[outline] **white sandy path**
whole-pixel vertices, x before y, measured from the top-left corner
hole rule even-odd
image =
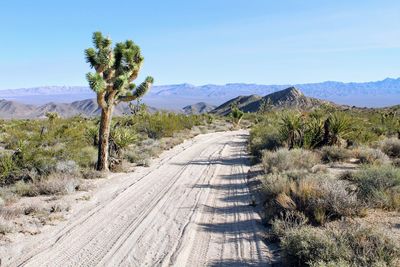
[[[264,266],[269,265],[268,249],[261,239],[262,231],[258,215],[249,204],[251,198],[246,182],[246,174],[249,168],[246,153],[246,141],[248,133],[244,131],[233,131],[200,135],[166,152],[148,168],[139,168],[136,172],[123,175],[94,194],[95,203],[77,212],[65,222],[35,237],[28,238],[6,249],[8,256],[3,261],[6,265],[15,266]]]

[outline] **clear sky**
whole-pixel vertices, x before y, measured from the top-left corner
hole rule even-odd
[[[280,84],[316,82],[328,80],[347,81],[368,81],[400,76],[400,0],[394,0],[199,0],[131,1],[75,0],[62,1],[46,0],[1,0],[0,5],[0,31],[2,35],[0,43],[0,89],[52,85],[86,85],[85,74],[89,69],[83,55],[83,50],[91,45],[91,32],[101,31],[116,41],[131,39],[141,46],[145,62],[140,76],[153,75],[157,84],[190,83],[198,85],[211,83],[222,84],[234,82],[269,84]]]

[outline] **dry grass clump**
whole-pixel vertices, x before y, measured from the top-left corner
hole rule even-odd
[[[356,185],[356,192],[359,199],[361,201],[370,207],[387,209],[392,210],[400,210],[400,169],[389,165],[386,166],[368,166],[355,173],[346,173],[340,178],[350,181]]]
[[[265,204],[266,211],[266,215],[272,218],[280,215],[278,214],[294,211],[303,212],[309,221],[316,224],[323,224],[328,221],[348,216],[353,216],[362,214],[363,210],[362,206],[358,201],[354,193],[349,192],[348,184],[344,181],[337,180],[323,174],[313,174],[297,173],[297,176],[289,173],[275,174],[266,175],[263,180],[263,192],[267,200]]]
[[[380,145],[381,150],[390,157],[395,158],[400,158],[400,139],[393,138],[389,138],[381,142]]]
[[[75,192],[78,188],[79,184],[78,180],[70,176],[62,174],[53,173],[45,179],[41,179],[40,181],[36,183],[36,187],[38,188],[39,194],[45,195],[62,194],[69,194]]]
[[[0,216],[0,234],[4,235],[5,234],[13,232],[15,227],[14,227],[13,223],[5,219]]]
[[[354,156],[361,161],[360,162],[360,163],[365,164],[371,164],[378,165],[389,164],[390,160],[388,156],[384,153],[381,150],[367,147],[359,147],[361,148],[357,148],[354,152]]]
[[[19,181],[13,186],[13,192],[20,196],[24,196],[31,197],[39,195],[39,192],[37,187],[33,182],[29,182]]]
[[[48,176],[32,182],[19,181],[12,187],[12,191],[16,194],[20,196],[26,196],[31,197],[39,195],[60,195],[69,194],[77,190],[79,186],[79,180],[73,177],[68,174],[62,173],[53,173]]]
[[[269,151],[264,151],[262,159],[263,166],[266,173],[275,173],[290,170],[299,170],[303,169],[310,170],[314,166],[320,163],[320,159],[316,153],[307,150],[301,149],[295,149],[289,150],[285,148],[281,148],[275,152]]]
[[[100,179],[105,178],[107,177],[107,173],[100,171],[99,171],[92,169],[89,169],[82,171],[82,178],[85,179],[89,179],[87,180],[94,179]]]
[[[285,232],[281,238],[281,245],[283,257],[289,266],[396,266],[399,260],[400,252],[398,245],[392,240],[384,234],[368,228],[361,228],[355,225],[347,224],[341,224],[339,228],[332,228],[324,229],[307,226],[295,227]]]
[[[345,148],[336,146],[325,146],[320,149],[321,157],[322,161],[327,163],[330,162],[343,162],[347,160],[352,156],[351,151]]]

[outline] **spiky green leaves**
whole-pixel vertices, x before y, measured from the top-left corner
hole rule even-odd
[[[87,73],[86,76],[87,79],[90,87],[94,92],[99,93],[103,92],[106,88],[106,83],[103,78],[99,73]]]
[[[142,97],[151,87],[154,82],[154,81],[153,77],[149,76],[147,77],[146,77],[145,81],[140,84],[140,85],[136,87],[134,84],[130,84],[129,87],[129,88],[133,90],[128,92],[124,95],[120,95],[118,99],[120,101],[128,102]]]
[[[141,97],[149,90],[152,85],[154,81],[153,77],[148,76],[145,80],[144,82],[143,82],[134,90],[133,95],[137,97],[135,98],[139,98]]]
[[[123,43],[117,43],[114,49],[114,55],[115,59],[114,63],[114,67],[118,73],[118,75],[124,74],[128,75],[134,79],[138,72],[144,59],[141,54],[140,48],[133,41],[129,40]]]
[[[108,37],[104,37],[101,32],[94,32],[92,37],[93,45],[99,50],[110,47],[112,43],[111,39]]]
[[[114,62],[111,46],[112,42],[110,38],[101,36],[103,35],[99,32],[95,32],[92,37],[94,45],[96,49],[92,48],[85,49],[85,56],[86,60],[91,66],[93,68],[98,72],[102,72],[108,69]]]
[[[99,32],[94,32],[92,38],[94,48],[90,48],[85,50],[86,61],[96,70],[96,73],[88,73],[86,76],[92,90],[98,93],[97,101],[101,107],[109,107],[121,101],[131,101],[142,97],[150,88],[153,82],[153,77],[147,77],[143,83],[136,87],[132,82],[138,75],[142,63],[144,59],[141,54],[140,47],[130,40],[118,43],[112,49],[112,43],[110,38],[104,36]]]
[[[91,48],[89,48],[85,50],[85,54],[86,62],[89,63],[92,68],[96,68],[94,67],[98,65],[97,57],[95,49]]]

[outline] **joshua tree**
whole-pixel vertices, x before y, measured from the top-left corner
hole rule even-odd
[[[46,112],[45,116],[47,117],[51,124],[52,123],[57,119],[61,117],[59,115],[57,112]]]
[[[150,88],[153,83],[153,77],[147,77],[144,82],[137,86],[131,82],[136,79],[144,59],[141,54],[140,48],[133,41],[129,40],[118,43],[112,49],[112,40],[108,37],[104,37],[101,32],[93,32],[93,42],[94,48],[89,48],[85,50],[85,56],[87,61],[95,71],[87,74],[86,77],[92,90],[97,94],[97,102],[101,110],[101,118],[99,130],[99,144],[97,170],[108,170],[109,143],[110,129],[113,107],[121,102],[129,102],[137,99],[143,96]]]
[[[239,109],[236,105],[232,105],[231,107],[231,111],[230,115],[232,119],[232,124],[233,122],[234,127],[238,127],[243,117],[244,113],[244,112]]]

